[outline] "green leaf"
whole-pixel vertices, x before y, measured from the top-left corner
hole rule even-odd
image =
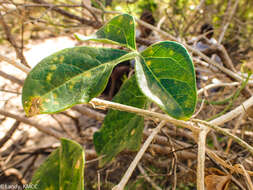
[[[161,109],[171,116],[178,119],[188,119],[194,112],[197,100],[197,95],[195,73],[193,64],[191,59],[186,49],[179,43],[173,42],[164,41],[153,45],[149,47],[141,53],[142,56],[136,58],[136,73],[139,86],[144,94],[150,99],[159,105]]]
[[[78,34],[74,34],[78,40],[84,41],[91,40],[106,43],[121,45],[133,50],[136,50],[135,33],[135,22],[132,16],[127,14],[124,14],[117,16],[112,19],[94,34],[94,35],[86,37]]]
[[[79,47],[75,47],[60,51],[42,60],[29,74],[24,84],[22,95],[22,101],[25,112],[29,116],[45,113],[55,113],[66,109],[76,104],[85,103],[89,102],[93,98],[101,94],[106,86],[114,66],[120,62],[133,58],[137,52],[128,53],[126,51],[108,48]]]
[[[84,175],[84,152],[82,147],[78,144],[73,141],[66,139],[61,139],[61,147],[56,150],[52,153],[50,155],[47,159],[39,168],[35,173],[32,179],[30,184],[30,188],[25,188],[28,190],[37,190],[35,189],[44,190],[70,190],[68,189],[83,190],[84,188],[84,183],[83,179]]]
[[[59,154],[59,147],[58,149],[51,153],[47,159],[36,171],[30,183],[31,184],[31,188],[25,188],[28,190],[37,190],[35,189],[43,190],[47,189],[52,190],[59,190],[59,175],[60,171],[59,162],[60,159]]]
[[[80,145],[73,141],[66,139],[61,139],[60,156],[60,174],[59,178],[60,184],[60,189],[63,190],[71,190],[69,189],[78,190],[83,190],[84,188],[84,162],[85,158],[84,157],[84,153],[83,149]]]
[[[102,127],[99,132],[94,133],[94,143],[96,151],[99,155],[104,155],[103,159],[101,160],[100,165],[103,165],[108,162],[112,160],[114,156],[115,156],[124,149],[126,148],[130,150],[138,150],[140,145],[144,122],[144,118],[132,113],[115,110],[109,110],[106,116]],[[133,106],[140,108],[144,108],[147,103],[147,99],[138,88],[135,75],[125,82],[118,93],[114,98],[113,101],[123,104]]]

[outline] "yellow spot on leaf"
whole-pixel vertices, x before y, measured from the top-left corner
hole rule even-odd
[[[170,56],[174,55],[175,52],[173,50],[169,50],[169,54]]]
[[[86,72],[82,75],[86,77],[91,77],[91,72]]]
[[[135,134],[135,130],[134,128],[131,132],[131,135],[134,135]]]
[[[149,67],[151,65],[151,61],[147,61],[146,63]]]
[[[75,169],[79,169],[80,165],[80,160],[78,160],[75,165]]]
[[[59,60],[61,63],[64,61],[64,56],[61,56]]]
[[[50,187],[46,187],[45,190],[54,190],[56,189],[52,186],[48,186]]]
[[[58,96],[56,93],[53,93],[53,97],[56,99]]]
[[[151,55],[154,53],[152,49],[151,48],[148,52],[148,54],[152,54]]]
[[[50,68],[50,70],[53,70],[51,71],[56,70],[57,66],[56,65],[52,65]]]
[[[72,90],[74,86],[72,83],[69,87],[70,90]]]
[[[133,21],[129,21],[131,22],[128,24],[132,25],[133,23]]]
[[[54,73],[48,73],[48,74],[46,78],[47,82],[50,82],[52,78],[52,74]]]

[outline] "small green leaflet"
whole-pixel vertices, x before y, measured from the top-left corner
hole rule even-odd
[[[22,94],[22,101],[25,112],[29,116],[45,113],[53,113],[62,111],[74,105],[88,102],[93,98],[101,94],[106,86],[113,69],[118,63],[129,59],[135,52],[129,53],[125,51],[116,49],[106,48],[80,47],[75,47],[73,48],[69,48],[56,53],[42,60],[29,74],[25,81]]]
[[[101,28],[93,35],[88,37],[77,34],[75,34],[76,38],[79,40],[84,41],[91,40],[106,43],[115,44],[119,45],[124,46],[132,50],[136,50],[135,33],[135,22],[132,16],[127,14],[124,14],[117,16],[112,19]]]
[[[33,184],[26,190],[37,190],[35,189],[44,190],[67,190],[71,189],[80,190],[84,190],[84,183],[83,179],[84,175],[84,152],[82,147],[78,144],[73,141],[66,139],[61,139],[61,147],[60,147],[52,153],[49,156],[45,162],[38,168],[33,177],[30,184]]]
[[[109,110],[106,116],[102,127],[99,132],[94,133],[94,143],[96,151],[99,155],[105,155],[100,162],[100,166],[102,166],[106,163],[110,162],[113,158],[115,156],[125,148],[136,151],[140,146],[144,122],[144,118],[141,116],[132,113],[115,110]],[[145,108],[147,103],[147,99],[138,88],[135,75],[125,82],[113,100],[115,102],[140,108]]]
[[[144,94],[151,100],[158,104],[161,108],[163,110],[171,116],[178,119],[188,119],[194,112],[197,100],[197,95],[195,73],[193,64],[191,59],[187,51],[181,44],[175,42],[163,41],[165,42],[160,42],[149,47],[142,52],[140,56],[136,58],[136,73],[139,86]]]

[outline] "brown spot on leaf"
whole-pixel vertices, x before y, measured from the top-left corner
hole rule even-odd
[[[81,161],[79,160],[78,160],[75,165],[75,169],[79,169]]]
[[[31,97],[29,102],[25,105],[26,109],[26,113],[27,112],[29,116],[33,116],[41,113],[42,111],[42,98],[40,97]]]

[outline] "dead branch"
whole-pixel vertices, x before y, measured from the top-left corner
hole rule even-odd
[[[44,7],[46,8],[50,8],[54,11],[71,19],[76,20],[83,24],[85,24],[91,26],[95,28],[97,28],[101,27],[101,23],[100,23],[96,21],[86,19],[70,13],[58,7],[53,6],[55,5],[50,4],[43,0],[31,0],[35,3],[39,4]],[[52,6],[47,6],[47,5],[51,5]]]
[[[59,138],[64,137],[63,135],[56,132],[51,129],[50,126],[44,126],[40,125],[36,122],[20,116],[3,110],[1,108],[0,111],[0,115],[1,115],[15,119],[16,119],[16,120],[29,125],[34,127],[40,131],[51,136],[56,138],[57,139],[61,139]]]
[[[23,81],[19,79],[14,76],[8,74],[0,70],[0,76],[11,81],[12,82],[17,84],[21,86],[25,85],[24,84],[24,81]]]
[[[22,64],[23,64],[29,68],[30,68],[30,67],[27,62],[23,54],[23,53],[20,48],[17,44],[15,39],[14,38],[11,34],[11,30],[7,24],[6,23],[3,16],[2,15],[1,11],[0,14],[0,22],[3,27],[3,29],[4,29],[7,41],[9,41],[9,42],[14,48],[16,52],[16,56],[21,60]]]
[[[6,132],[5,136],[1,139],[0,140],[0,148],[9,140],[19,126],[20,124],[19,120],[18,122],[17,120],[10,129],[10,130]]]

